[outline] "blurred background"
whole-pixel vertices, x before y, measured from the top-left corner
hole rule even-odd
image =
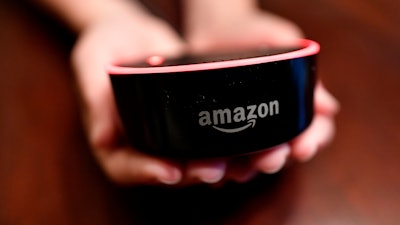
[[[395,0],[328,0],[310,1],[260,0],[262,7],[297,23],[308,37],[321,43],[318,72],[327,87],[341,101],[341,111],[337,118],[337,134],[333,143],[310,162],[292,165],[276,175],[262,176],[247,184],[237,185],[231,184],[219,189],[196,187],[180,190],[149,187],[133,188],[116,187],[105,178],[92,157],[83,132],[74,81],[69,61],[69,54],[75,38],[62,24],[40,9],[24,1],[1,0],[0,6],[0,224],[8,225],[21,224],[111,224],[115,225],[134,224],[321,224],[397,224],[400,219],[400,116],[400,2]],[[146,5],[156,14],[169,20],[176,28],[180,30],[180,18],[179,1],[146,1]]]

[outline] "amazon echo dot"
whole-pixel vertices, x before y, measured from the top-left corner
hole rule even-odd
[[[166,59],[161,56],[152,56],[142,62],[137,63],[112,65],[107,68],[120,117],[128,140],[135,149],[158,156],[183,159],[195,159],[234,156],[263,150],[290,141],[308,127],[313,117],[313,96],[316,79],[316,56],[319,52],[319,44],[310,40],[300,40],[297,46],[282,49],[260,48],[237,52],[217,52],[200,55],[186,55],[180,58]]]

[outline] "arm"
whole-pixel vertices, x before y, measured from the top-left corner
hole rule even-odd
[[[78,37],[72,52],[71,59],[80,93],[84,126],[89,143],[94,156],[105,173],[110,179],[119,184],[157,184],[162,183],[171,184],[179,182],[182,178],[181,165],[175,162],[154,157],[144,154],[129,146],[124,139],[123,130],[120,123],[112,92],[110,81],[105,69],[107,65],[120,60],[133,61],[142,59],[154,54],[167,56],[178,54],[183,50],[184,43],[168,24],[147,12],[145,8],[136,1],[114,0],[34,0],[58,16],[77,33]]]
[[[75,31],[79,32],[83,30],[91,24],[92,24],[96,21],[115,16],[116,15],[123,15],[128,14],[132,16],[133,15],[139,19],[142,17],[149,16],[145,9],[141,4],[134,0],[129,1],[125,0],[87,0],[83,1],[77,0],[33,0],[34,2],[43,6],[58,16],[64,21]]]
[[[163,159],[144,154],[128,145],[124,138],[123,131],[117,112],[108,75],[104,69],[106,65],[120,61],[130,61],[141,60],[153,55],[174,56],[186,51],[207,51],[215,47],[247,46],[257,44],[284,44],[301,36],[298,28],[286,20],[258,9],[255,0],[185,0],[185,43],[168,24],[147,12],[145,8],[136,1],[114,0],[34,0],[44,5],[57,14],[80,35],[72,53],[72,61],[83,104],[83,118],[89,142],[92,147],[93,154],[106,174],[115,182],[123,184],[176,184],[187,185],[199,183],[215,183],[228,180],[247,181],[258,172],[273,173],[282,168],[289,157],[299,160],[309,159],[316,153],[317,149],[329,141],[333,133],[333,119],[337,106],[335,100],[319,85],[316,91],[316,104],[317,118],[306,132],[291,143],[286,143],[271,150],[259,154],[231,159],[227,158],[212,160],[200,160],[183,162]]]

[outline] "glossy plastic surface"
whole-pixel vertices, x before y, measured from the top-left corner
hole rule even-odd
[[[315,53],[302,57],[233,67],[198,70],[170,71],[166,73],[161,73],[110,74],[112,84],[118,109],[128,138],[132,145],[139,150],[152,154],[168,157],[179,158],[203,158],[229,156],[247,153],[262,150],[289,141],[304,130],[311,122],[313,115],[313,93],[315,82]]]

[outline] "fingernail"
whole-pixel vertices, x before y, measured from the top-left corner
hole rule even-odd
[[[147,171],[153,174],[161,183],[171,185],[176,184],[180,182],[182,176],[180,170],[176,168],[170,167],[172,168],[167,168],[156,165],[148,165],[147,167]]]
[[[288,144],[284,144],[273,150],[274,152],[271,153],[271,155],[267,156],[268,158],[261,162],[260,168],[262,172],[269,174],[273,174],[276,173],[283,168],[290,153],[290,148]]]
[[[318,149],[318,146],[315,144],[310,144],[310,146],[309,146],[307,151],[303,151],[307,153],[302,155],[301,155],[298,157],[300,162],[307,162],[311,160],[315,155]]]
[[[181,175],[180,171],[176,168],[172,168],[174,169],[171,169],[163,176],[159,178],[160,182],[165,183],[163,184],[173,185],[179,183],[181,179]]]
[[[225,174],[226,164],[224,163],[216,163],[212,165],[204,168],[198,169],[197,174],[198,177],[202,182],[211,184],[219,182],[223,177]]]

